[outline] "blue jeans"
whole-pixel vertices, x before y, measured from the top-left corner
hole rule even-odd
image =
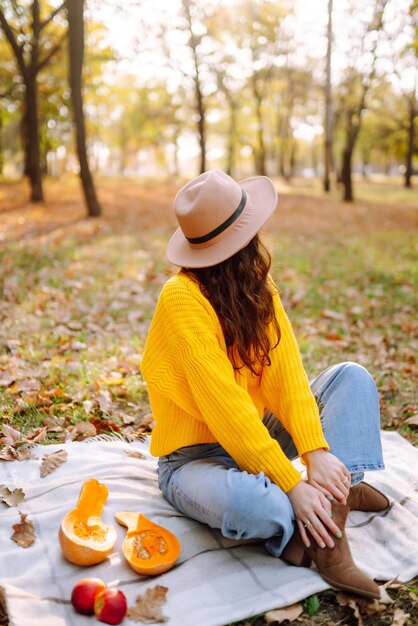
[[[241,470],[233,459],[219,443],[208,443],[182,447],[170,454],[160,457],[158,461],[158,474],[159,486],[165,497],[176,509],[194,519],[220,530],[225,537],[237,539],[266,539],[265,546],[273,556],[279,557],[293,533],[295,522],[294,512],[287,494],[265,476],[263,471],[256,475]],[[330,367],[309,383],[318,404],[323,431],[331,452],[343,462],[351,474],[353,484],[360,482],[364,476],[364,471],[384,469],[380,435],[380,421],[378,393],[373,379],[366,369],[356,363],[344,362]],[[289,459],[294,460],[298,454],[290,434],[285,430],[275,415],[266,411],[263,420],[272,437],[276,439]]]

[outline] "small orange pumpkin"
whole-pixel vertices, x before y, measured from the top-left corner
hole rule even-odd
[[[100,483],[95,479],[88,479],[82,486],[77,506],[66,515],[62,521],[59,531],[59,540],[63,554],[69,561],[77,565],[86,566],[102,562],[112,550],[117,539],[115,528],[104,523],[101,518],[103,508],[108,496],[108,490],[106,485]]]
[[[181,548],[180,543],[175,535],[168,530],[154,523],[141,513],[125,511],[116,513],[115,517],[120,524],[127,527],[128,531],[122,546],[123,553],[130,566],[138,573],[145,575],[158,575],[171,569],[180,555]]]

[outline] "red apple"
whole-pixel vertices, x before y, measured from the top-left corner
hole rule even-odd
[[[106,588],[97,595],[94,602],[94,613],[99,620],[108,624],[116,625],[120,623],[124,618],[127,612],[127,601],[126,597],[122,591],[115,589],[110,589]]]
[[[82,614],[90,615],[94,615],[94,603],[96,595],[106,589],[105,583],[100,578],[89,577],[91,578],[85,578],[78,581],[73,588],[71,597],[71,601],[76,611]]]

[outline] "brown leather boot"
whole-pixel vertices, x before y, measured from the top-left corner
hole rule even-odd
[[[355,564],[352,557],[345,531],[345,524],[349,511],[349,507],[338,502],[332,502],[332,509],[333,519],[342,532],[342,539],[333,538],[335,544],[334,548],[320,548],[309,532],[307,533],[311,544],[310,549],[305,546],[300,535],[298,527],[282,553],[281,557],[293,565],[309,567],[312,560],[316,565],[321,577],[333,587],[372,598],[380,598],[380,591],[378,585],[361,571]]]
[[[353,510],[373,512],[382,511],[388,508],[390,503],[388,498],[381,492],[367,483],[361,482],[350,488],[350,491],[346,503],[352,511]]]

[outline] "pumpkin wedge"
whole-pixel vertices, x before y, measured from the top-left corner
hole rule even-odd
[[[112,550],[115,544],[117,536],[114,526],[107,525],[103,522],[101,516],[103,508],[108,496],[108,490],[106,485],[100,483],[95,479],[88,479],[82,486],[77,506],[66,515],[62,521],[59,531],[59,540],[63,554],[70,562],[82,566],[87,566],[102,562]]]
[[[171,569],[180,555],[181,548],[180,543],[175,535],[163,527],[156,524],[141,513],[128,511],[124,511],[115,514],[117,521],[128,529],[122,547],[123,553],[130,566],[138,573],[145,575],[158,575]]]

